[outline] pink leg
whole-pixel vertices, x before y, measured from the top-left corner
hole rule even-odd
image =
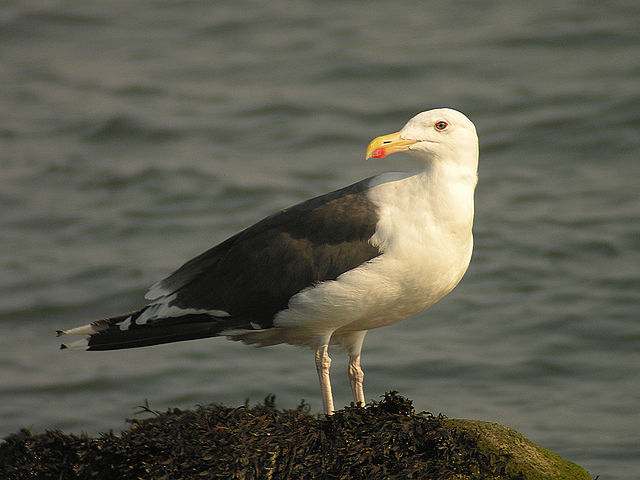
[[[350,383],[354,399],[356,405],[365,406],[365,399],[363,389],[363,384],[364,374],[360,365],[360,354],[356,355],[350,355],[349,359],[348,374],[349,372]]]
[[[326,415],[330,415],[334,412],[334,407],[330,379],[330,370],[331,360],[328,354],[328,344],[319,346],[315,353],[315,357],[316,367],[319,379],[324,412]]]

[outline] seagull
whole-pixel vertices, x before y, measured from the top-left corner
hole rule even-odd
[[[421,166],[415,173],[384,173],[278,211],[189,261],[167,277],[153,285],[145,296],[149,303],[141,309],[66,330],[57,330],[57,335],[86,335],[68,347],[96,351],[130,348],[217,336],[259,346],[283,344],[306,346],[313,348],[325,415],[335,411],[330,379],[329,345],[341,345],[349,355],[348,372],[355,405],[364,405],[363,373],[359,359],[366,331],[396,323],[428,308],[446,295],[460,282],[469,265],[473,247],[474,190],[477,183],[478,141],[475,126],[464,114],[450,108],[439,108],[416,114],[399,132],[374,138],[366,149],[366,159],[381,158],[399,152],[408,152]]]

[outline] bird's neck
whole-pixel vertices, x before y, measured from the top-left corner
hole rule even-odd
[[[447,187],[464,188],[474,190],[478,180],[477,171],[477,155],[473,158],[464,159],[464,161],[446,161],[438,158],[430,160],[426,162],[423,170],[418,174],[420,181],[434,189],[447,188]]]
[[[414,177],[415,181],[424,188],[424,207],[433,218],[439,219],[443,228],[448,228],[452,231],[465,235],[471,230],[474,214],[474,193],[477,182],[477,171],[465,165],[457,164],[449,164],[441,162],[433,162],[426,165],[425,169]]]

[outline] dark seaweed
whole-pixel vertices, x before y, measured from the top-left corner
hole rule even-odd
[[[186,411],[173,409],[163,413],[142,406],[144,412],[153,414],[152,418],[128,420],[130,427],[119,435],[102,434],[97,438],[64,434],[56,431],[35,435],[25,429],[10,436],[0,446],[0,477],[13,480],[34,479],[237,479],[248,480],[305,479],[366,480],[385,479],[464,479],[521,478],[507,474],[505,466],[508,459],[483,452],[477,445],[477,439],[455,427],[442,416],[414,412],[412,402],[391,391],[379,402],[374,402],[364,408],[352,406],[336,412],[330,417],[313,417],[304,402],[294,410],[277,410],[272,396],[266,398],[263,404],[233,408],[215,404]]]

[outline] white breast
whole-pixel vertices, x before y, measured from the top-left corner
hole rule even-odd
[[[291,298],[288,309],[278,314],[274,325],[316,336],[381,327],[404,319],[432,305],[452,290],[464,275],[470,261],[472,248],[473,196],[474,184],[436,177],[425,172],[417,175],[387,174],[376,177],[368,194],[369,199],[377,205],[380,217],[375,233],[370,242],[382,250],[382,255],[367,263],[343,274],[336,279],[305,290]],[[290,343],[298,343],[299,334]]]

